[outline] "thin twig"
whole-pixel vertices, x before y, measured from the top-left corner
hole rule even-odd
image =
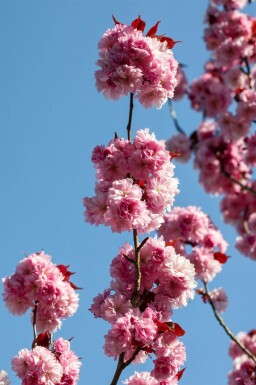
[[[133,100],[134,94],[130,93],[130,98],[129,111],[129,115],[127,127],[127,132],[128,140],[131,141],[131,125],[132,121],[133,105],[134,107],[133,102]]]
[[[148,241],[149,237],[147,237],[139,244],[138,249],[139,252],[143,246],[144,246],[147,241]]]
[[[185,131],[182,129],[178,121],[176,112],[173,106],[171,99],[168,99],[169,111],[170,109],[171,116],[176,129],[178,132],[183,134],[186,135]]]
[[[141,349],[141,347],[137,347],[133,354],[129,360],[125,362],[123,362],[124,356],[124,352],[120,354],[118,361],[117,367],[112,381],[110,385],[116,385],[123,370],[134,360]]]
[[[256,190],[255,190],[252,188],[246,185],[245,185],[238,180],[234,178],[234,177],[224,170],[222,168],[222,174],[226,176],[229,180],[238,185],[244,190],[248,191],[255,195],[256,195]]]
[[[35,301],[33,312],[33,332],[34,340],[33,338],[32,348],[34,348],[36,344],[37,334],[36,323],[37,311],[39,302],[37,301]]]
[[[234,341],[247,356],[253,360],[256,365],[256,357],[239,341],[231,331],[225,323],[221,316],[218,313],[210,296],[210,295],[207,282],[203,282],[204,284],[205,290],[205,294],[212,309],[215,317],[218,321],[221,326],[225,331],[228,336]]]
[[[137,229],[134,229],[133,232],[133,236],[135,255],[135,267],[136,277],[134,290],[131,298],[131,302],[134,307],[136,307],[139,305],[138,300],[139,293],[141,282],[140,260],[139,242],[138,238],[138,234]]]
[[[245,64],[246,69],[245,74],[247,75],[249,82],[249,88],[252,89],[254,88],[254,82],[251,72],[250,66],[248,60],[248,58],[246,57],[244,57],[243,60]]]

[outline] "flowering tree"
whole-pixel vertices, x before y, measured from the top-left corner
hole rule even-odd
[[[207,63],[202,77],[188,86],[182,67],[175,59],[171,50],[176,42],[171,38],[158,34],[158,22],[144,34],[145,22],[139,17],[128,26],[114,19],[115,26],[105,33],[99,43],[98,69],[95,75],[97,88],[107,98],[115,100],[129,94],[129,110],[126,134],[112,133],[108,144],[96,146],[92,154],[92,161],[96,170],[95,196],[84,198],[85,220],[91,224],[109,226],[114,233],[128,232],[131,237],[119,250],[110,267],[111,281],[108,289],[94,298],[90,310],[96,318],[102,318],[110,324],[110,329],[105,336],[104,352],[118,362],[110,385],[116,385],[122,372],[132,363],[142,363],[152,359],[152,370],[136,372],[124,382],[129,385],[176,385],[183,375],[186,356],[184,345],[180,339],[186,331],[175,320],[175,309],[185,306],[195,297],[196,279],[201,287],[196,290],[205,303],[209,303],[218,321],[232,341],[229,353],[234,360],[234,369],[229,375],[229,384],[255,384],[255,331],[240,334],[236,337],[219,315],[227,307],[227,297],[222,287],[209,291],[208,285],[215,277],[229,258],[226,253],[227,243],[208,215],[196,206],[181,207],[173,206],[175,196],[178,192],[178,182],[174,175],[173,158],[186,162],[194,152],[195,166],[200,171],[200,182],[208,193],[224,195],[221,207],[225,221],[234,225],[239,233],[237,248],[252,259],[256,259],[255,210],[255,183],[252,177],[255,164],[255,135],[252,131],[253,122],[256,118],[254,78],[255,44],[255,19],[242,13],[240,9],[245,5],[246,1],[211,1],[206,13],[207,26],[204,37],[208,47],[212,52],[212,59]],[[61,325],[62,320],[76,312],[78,305],[77,287],[70,281],[71,273],[66,265],[53,265],[49,256],[42,252],[29,255],[19,263],[14,274],[4,279],[4,300],[10,312],[20,316],[31,307],[34,338],[31,350],[23,349],[12,360],[13,369],[24,384],[68,385],[77,383],[81,361],[70,349],[70,341],[59,338],[54,341],[53,334]],[[134,132],[132,125],[133,105],[136,100],[146,108],[153,107],[161,108],[168,100],[178,134],[167,141],[159,140],[146,128]],[[190,97],[192,108],[203,113],[203,121],[195,132],[186,134],[177,119],[171,99],[177,100],[186,94]],[[9,383],[6,373],[2,370],[0,379],[4,385]]]

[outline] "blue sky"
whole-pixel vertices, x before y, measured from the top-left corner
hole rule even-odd
[[[74,351],[83,358],[80,385],[103,385],[111,382],[115,364],[112,359],[105,357],[102,348],[108,325],[103,321],[95,320],[88,310],[93,297],[109,286],[109,265],[122,243],[132,241],[131,234],[112,234],[109,228],[91,226],[83,222],[82,197],[93,195],[95,179],[94,171],[90,159],[92,149],[99,144],[106,144],[117,133],[124,136],[128,117],[128,97],[117,102],[107,101],[95,88],[94,76],[98,40],[106,29],[113,27],[112,14],[119,20],[128,24],[140,14],[150,27],[161,19],[159,31],[183,42],[176,45],[174,51],[175,57],[187,66],[187,73],[190,80],[200,75],[203,69],[203,63],[208,56],[202,40],[204,11],[207,1],[167,0],[150,1],[140,0],[124,1],[46,0],[2,0],[0,4],[0,74],[0,172],[1,178],[0,201],[1,277],[13,274],[16,265],[25,255],[43,249],[52,256],[55,264],[71,264],[70,271],[76,271],[73,281],[84,289],[80,293],[80,307],[75,316],[63,322],[63,328],[57,333],[65,338],[75,337],[72,344]],[[222,224],[218,206],[218,198],[207,196],[197,182],[198,175],[190,165],[183,166],[177,165],[175,174],[180,180],[180,194],[175,201],[177,205],[198,205],[213,218],[214,222],[223,229],[223,233],[230,246],[228,253],[232,257],[211,287],[223,286],[229,295],[230,305],[224,317],[234,332],[255,328],[255,262],[242,256],[234,249],[235,233],[231,228]],[[187,307],[174,313],[173,319],[187,331],[183,339],[187,347],[187,369],[180,383],[184,385],[223,385],[227,382],[226,375],[231,368],[231,362],[227,354],[229,341],[213,317],[210,309],[198,298]],[[0,368],[10,371],[10,360],[22,347],[30,348],[33,334],[29,316],[13,317],[0,302],[1,327]],[[134,111],[133,131],[147,127],[160,139],[169,138],[175,131],[167,106],[158,111],[154,109],[145,110],[136,103]],[[180,123],[186,132],[191,133],[198,125],[201,117],[190,109],[188,101],[176,106]],[[134,370],[143,370],[139,367],[131,366],[121,378],[126,379]],[[249,6],[247,11],[256,15],[256,4]],[[12,383],[17,385],[20,381],[11,374]]]

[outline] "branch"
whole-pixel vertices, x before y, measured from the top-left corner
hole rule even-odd
[[[183,134],[186,135],[185,131],[182,129],[178,121],[175,109],[174,109],[171,99],[168,99],[169,111],[170,109],[171,116],[176,129],[178,132]]]
[[[127,127],[127,133],[128,139],[130,142],[131,138],[131,127],[132,119],[133,105],[134,107],[133,102],[133,100],[134,94],[130,93],[130,100],[129,111],[129,115]]]
[[[229,180],[238,185],[244,190],[251,192],[254,195],[256,195],[256,190],[255,190],[252,188],[246,185],[245,185],[238,180],[234,178],[234,177],[224,170],[222,169],[221,171]]]
[[[249,88],[252,89],[254,88],[254,82],[251,72],[250,66],[248,60],[248,59],[249,58],[245,57],[242,59],[245,65],[246,69],[244,72],[247,76],[249,81]]]
[[[33,338],[32,348],[36,347],[35,346],[35,342],[37,337],[36,320],[37,312],[39,301],[35,301],[35,303],[33,311],[33,332],[34,340]]]
[[[141,349],[141,347],[137,347],[133,354],[129,360],[125,362],[123,361],[124,357],[124,352],[120,354],[118,361],[117,367],[114,376],[110,385],[116,385],[123,370],[134,360]]]
[[[256,357],[239,341],[225,323],[221,316],[220,316],[215,308],[214,304],[210,296],[210,295],[207,282],[203,282],[205,289],[205,294],[212,309],[215,317],[219,323],[221,327],[225,330],[226,334],[234,341],[247,356],[253,360],[256,365]]]
[[[138,304],[138,299],[141,282],[140,260],[140,252],[137,229],[134,229],[133,232],[134,247],[135,253],[135,268],[136,276],[135,287],[131,298],[131,302],[134,307],[136,307],[140,304]]]

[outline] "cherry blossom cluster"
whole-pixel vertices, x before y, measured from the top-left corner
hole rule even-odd
[[[15,315],[22,315],[30,308],[34,310],[36,304],[36,326],[38,331],[53,331],[61,327],[61,320],[73,315],[77,311],[79,298],[75,291],[74,286],[68,279],[70,274],[65,266],[61,265],[58,266],[51,262],[50,256],[42,252],[31,254],[25,258],[17,265],[15,273],[10,276],[3,279],[4,292],[3,297],[8,310]]]
[[[128,140],[116,137],[106,146],[97,146],[93,151],[92,160],[96,169],[97,179],[94,198],[84,198],[85,220],[92,224],[109,226],[113,232],[133,231],[134,245],[125,244],[111,263],[110,272],[112,279],[109,289],[95,297],[90,310],[94,315],[108,321],[111,327],[105,338],[104,350],[106,355],[118,360],[118,367],[123,369],[131,363],[145,362],[147,357],[154,354],[154,367],[151,372],[136,373],[124,382],[130,385],[176,385],[184,370],[179,370],[185,360],[185,348],[178,338],[184,334],[184,330],[177,324],[169,320],[174,308],[184,306],[194,297],[195,279],[195,270],[193,264],[186,258],[176,253],[174,247],[166,244],[162,238],[146,238],[139,244],[138,234],[147,233],[159,228],[163,220],[164,213],[169,210],[178,191],[178,182],[173,176],[174,165],[170,162],[174,154],[166,150],[165,141],[159,141],[146,129],[138,131],[132,141],[130,137],[130,129],[128,124]],[[99,43],[100,57],[97,63],[100,68],[95,74],[97,88],[106,98],[117,99],[124,95],[131,94],[130,101],[134,94],[145,108],[155,105],[158,109],[170,98],[174,97],[174,88],[179,84],[175,97],[179,100],[187,91],[187,82],[181,66],[179,67],[170,50],[175,44],[173,40],[163,35],[157,35],[158,22],[143,36],[145,23],[139,16],[129,27],[114,20],[116,25],[105,33]],[[130,103],[130,123],[132,111]]]
[[[243,254],[249,257],[254,260],[256,260],[256,214],[255,216],[256,208],[256,195],[251,193],[250,191],[243,190],[238,192],[226,195],[221,202],[221,208],[223,216],[225,222],[234,225],[239,235],[237,239],[236,246],[239,251]],[[249,185],[252,189],[256,191],[256,182],[254,181]]]
[[[122,96],[130,93],[135,94],[142,105],[147,108],[155,105],[157,108],[161,108],[168,98],[172,98],[177,81],[176,74],[178,64],[173,55],[171,49],[175,43],[172,39],[156,35],[157,29],[159,22],[149,30],[146,36],[142,35],[145,27],[145,22],[138,17],[130,26],[125,25],[118,22],[114,19],[116,24],[115,27],[106,31],[98,43],[100,59],[96,62],[100,69],[95,72],[97,90],[103,92],[105,97],[116,100]]]
[[[217,124],[213,121],[202,122],[197,131],[197,142],[195,152],[195,158],[194,162],[195,168],[199,169],[199,180],[207,192],[212,194],[233,193],[241,190],[241,186],[239,184],[235,184],[231,179],[227,177],[227,174],[234,179],[244,183],[246,185],[250,177],[251,170],[245,159],[244,152],[245,152],[243,139],[235,142],[226,140],[223,135],[217,135]]]
[[[207,26],[204,33],[204,41],[205,39],[207,49],[213,51],[213,56],[216,60],[219,66],[225,66],[232,67],[237,64],[240,64],[242,58],[253,59],[254,61],[255,51],[255,34],[254,27],[255,19],[234,8],[241,8],[245,2],[225,0],[226,1],[218,1],[212,0],[207,10],[206,19]],[[219,9],[216,4],[224,5],[224,9]]]
[[[15,273],[10,276],[3,279],[3,298],[8,309],[13,315],[23,315],[30,307],[32,310],[32,319],[34,334],[34,339],[32,345],[32,350],[22,349],[12,360],[12,367],[17,376],[21,379],[23,385],[76,385],[78,378],[81,364],[78,357],[70,350],[70,341],[60,338],[53,342],[52,334],[56,329],[61,327],[62,320],[74,314],[78,307],[78,296],[75,290],[79,288],[69,280],[72,274],[65,265],[55,265],[51,260],[50,256],[42,252],[31,254],[20,261],[16,267]],[[9,385],[9,381],[6,372],[0,371],[0,381],[1,385]],[[38,330],[42,333],[37,334]]]
[[[194,296],[194,289],[196,285],[194,278],[195,274],[194,266],[184,257],[177,254],[172,246],[167,246],[162,238],[148,238],[140,250],[141,265],[140,263],[141,281],[138,297],[138,307],[134,307],[131,302],[135,286],[135,249],[127,243],[120,249],[118,254],[112,262],[110,269],[112,279],[110,288],[95,297],[90,310],[96,317],[100,317],[107,321],[111,324],[111,328],[105,338],[104,348],[106,355],[116,358],[123,354],[124,361],[145,362],[149,353],[154,354],[157,358],[153,361],[154,369],[149,373],[137,373],[126,382],[130,385],[140,383],[145,376],[151,384],[160,384],[164,383],[169,384],[176,384],[179,376],[180,366],[185,362],[185,348],[178,338],[185,333],[180,326],[170,321],[173,309],[185,306]]]
[[[177,160],[184,162],[188,161],[192,153],[194,153],[194,165],[199,171],[199,180],[206,192],[217,195],[224,194],[221,205],[224,221],[233,225],[239,233],[236,244],[237,249],[243,254],[255,260],[256,256],[256,233],[254,223],[254,215],[256,204],[256,187],[254,177],[254,168],[256,164],[256,137],[253,127],[256,120],[256,99],[255,78],[256,68],[255,63],[256,51],[256,18],[244,14],[240,11],[248,2],[241,0],[211,0],[205,16],[206,27],[204,37],[207,48],[212,52],[212,59],[205,64],[205,73],[190,85],[188,92],[192,108],[203,113],[204,120],[194,132],[188,137],[184,132],[174,136],[167,141],[168,150],[177,154]]]
[[[200,208],[193,206],[189,206],[184,208],[175,206],[172,211],[164,216],[164,222],[158,231],[159,234],[163,236],[164,240],[172,243],[176,251],[190,260],[190,262],[194,264],[197,277],[204,282],[210,282],[221,270],[222,265],[226,260],[225,252],[227,247],[227,244],[222,235],[210,219]]]
[[[70,348],[70,341],[60,338],[55,341],[52,350],[43,346],[37,346],[31,350],[23,349],[12,359],[12,367],[14,371],[21,380],[21,385],[33,385],[37,384],[48,385],[73,385],[77,384],[81,363],[79,359]]]
[[[238,347],[238,345],[233,342],[231,342],[229,353],[233,361],[233,369],[229,372],[228,377],[228,384],[231,385],[245,384],[248,385],[254,385],[256,380],[256,366],[254,361]],[[243,332],[238,332],[237,338],[241,344],[242,343],[255,357],[256,355],[256,331],[253,330],[247,333]]]
[[[0,385],[10,385],[10,383],[8,375],[6,371],[2,370],[0,370]]]
[[[97,146],[93,151],[92,160],[96,169],[97,182],[95,189],[96,195],[92,198],[84,198],[85,214],[86,221],[97,225],[102,224],[111,227],[112,232],[118,232],[129,231],[136,228],[139,233],[149,232],[159,227],[162,221],[165,210],[170,208],[173,203],[174,197],[178,193],[177,184],[177,179],[173,177],[174,166],[170,161],[170,155],[165,146],[165,142],[156,140],[155,135],[149,133],[148,129],[138,131],[132,143],[130,141],[119,138],[114,139],[106,146]]]

